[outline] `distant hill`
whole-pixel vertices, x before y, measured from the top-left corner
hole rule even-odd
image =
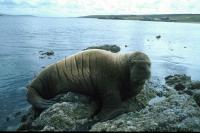
[[[18,16],[31,17],[35,17],[37,16],[29,15],[14,15],[4,14],[0,13],[0,16]]]
[[[200,14],[161,14],[157,15],[97,15],[83,16],[80,18],[90,18],[107,19],[111,19],[128,20],[133,20],[150,21],[156,21],[173,22],[195,22],[199,23],[200,21]]]

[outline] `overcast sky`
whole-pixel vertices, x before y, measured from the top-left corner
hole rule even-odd
[[[115,15],[124,14],[156,14],[187,13],[200,14],[200,0],[0,0],[0,13],[10,14],[31,15],[41,16],[62,17],[69,17],[78,16],[102,14],[105,15],[109,15],[117,14]]]

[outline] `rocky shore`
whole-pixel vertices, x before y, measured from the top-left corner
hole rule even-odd
[[[184,75],[176,75],[170,75],[164,78],[166,83],[162,83],[160,78],[153,77],[145,84],[144,88],[137,96],[126,101],[122,105],[128,112],[121,115],[111,120],[103,122],[93,122],[91,118],[95,111],[97,107],[94,101],[93,101],[88,97],[70,92],[57,96],[58,102],[43,112],[30,108],[28,112],[22,117],[21,124],[17,131],[134,131],[132,132],[139,131],[165,131],[169,132],[184,131],[184,132],[189,131],[200,132],[200,81],[192,81],[190,76]],[[113,45],[104,45],[100,46],[96,46],[87,48],[88,49],[92,49],[96,48],[108,50],[112,52],[116,52],[120,51],[120,47]]]
[[[123,20],[132,20],[149,21],[166,22],[182,22],[195,23],[199,23],[200,21],[200,14],[154,14],[150,15],[95,15],[83,16],[79,18],[89,18],[106,19]]]
[[[144,88],[136,97],[129,100],[123,103],[124,108],[126,108],[129,112],[121,115],[111,120],[104,122],[98,122],[86,128],[86,124],[88,124],[91,120],[89,119],[93,112],[95,111],[96,107],[95,103],[85,96],[69,92],[69,93],[58,96],[60,102],[53,105],[53,106],[44,111],[39,115],[35,114],[32,108],[24,118],[22,123],[18,130],[23,131],[168,131],[172,132],[179,131],[189,131],[200,132],[200,81],[192,81],[190,76],[182,75],[171,75],[166,77],[165,78],[165,84],[162,84],[159,79],[152,77],[151,80],[146,83]]]

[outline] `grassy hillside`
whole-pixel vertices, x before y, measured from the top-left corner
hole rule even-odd
[[[159,15],[97,15],[85,16],[82,17],[86,18],[90,18],[107,19],[111,19],[128,20],[134,20],[151,21],[157,21],[174,22],[200,22],[200,14],[161,14]]]

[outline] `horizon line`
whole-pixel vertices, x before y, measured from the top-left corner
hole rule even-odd
[[[5,16],[3,15],[8,16],[24,16],[39,17],[43,17],[58,18],[78,18],[82,17],[95,16],[120,16],[125,15],[123,16],[130,15],[138,16],[147,15],[200,15],[200,13],[168,13],[156,14],[158,13],[154,14],[155,13],[149,14],[98,14],[86,15],[70,16],[44,16],[38,15],[22,14],[12,14],[0,13],[0,16]]]

